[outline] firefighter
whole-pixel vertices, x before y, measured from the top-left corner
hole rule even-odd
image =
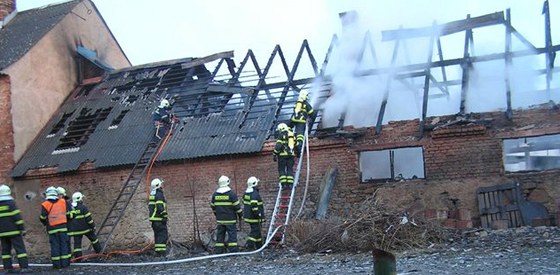
[[[243,213],[244,221],[250,225],[250,232],[247,239],[246,244],[247,249],[252,250],[258,249],[262,246],[262,242],[261,227],[264,222],[265,218],[264,205],[260,195],[257,188],[259,179],[253,176],[247,179],[247,188],[243,197],[243,202],[244,206]]]
[[[309,98],[307,91],[301,91],[298,97],[298,99],[294,107],[293,113],[290,122],[294,126],[294,130],[296,137],[297,142],[295,148],[295,152],[298,157],[302,148],[305,136],[306,123],[312,123],[314,119],[316,114],[313,109],[310,103],[308,102]],[[312,124],[308,126],[311,128]]]
[[[45,225],[49,236],[49,240],[51,247],[51,260],[54,268],[58,269],[68,267],[70,263],[71,254],[69,245],[69,241],[67,233],[67,223],[71,218],[71,208],[64,199],[59,199],[58,196],[57,189],[51,186],[46,189],[45,194],[46,198],[41,207],[40,221]]]
[[[156,142],[164,138],[167,132],[170,128],[171,124],[173,120],[173,117],[171,113],[171,106],[170,102],[166,99],[162,99],[159,105],[156,109],[152,114],[152,118],[154,122],[155,130],[155,135],[152,141]]]
[[[295,140],[293,132],[289,128],[285,123],[280,123],[277,127],[278,132],[275,147],[273,153],[273,160],[278,162],[279,181],[281,185],[282,189],[291,189],[294,181],[293,171],[294,159],[294,154]]]
[[[152,227],[154,234],[154,240],[155,244],[154,248],[156,255],[161,256],[166,256],[167,251],[168,233],[167,223],[168,217],[166,200],[163,191],[163,185],[164,181],[158,178],[154,178],[151,182],[151,190],[149,198],[149,221],[151,221]]]
[[[218,181],[218,187],[212,196],[210,204],[216,218],[217,226],[217,234],[214,252],[218,254],[226,252],[238,252],[237,235],[236,226],[237,220],[241,221],[242,215],[242,210],[237,196],[235,192],[233,192],[229,186],[231,180],[226,176],[221,176]],[[228,237],[226,243],[226,232]]]
[[[21,217],[20,212],[16,205],[12,196],[9,186],[2,184],[0,187],[0,238],[2,249],[2,255],[3,269],[10,273],[13,272],[12,259],[11,251],[13,247],[16,252],[16,257],[20,267],[20,272],[26,272],[30,271],[24,242],[22,237],[25,233],[24,228],[24,223]]]
[[[56,189],[58,196],[59,199],[63,199],[67,201],[69,200],[69,197],[67,196],[66,191],[64,188],[59,186],[60,187],[56,187]]]
[[[72,252],[73,256],[77,258],[82,256],[82,238],[84,235],[88,238],[92,245],[96,253],[101,253],[101,246],[97,237],[95,233],[95,224],[87,207],[84,205],[83,201],[84,195],[80,192],[75,192],[72,196],[72,205],[73,219],[69,222],[68,227],[68,236],[73,237],[74,245]]]

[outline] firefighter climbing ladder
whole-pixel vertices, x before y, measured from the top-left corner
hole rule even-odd
[[[104,252],[109,241],[116,227],[123,216],[127,207],[146,173],[157,157],[168,140],[174,127],[172,126],[165,137],[158,143],[149,143],[139,159],[136,163],[125,181],[119,194],[110,209],[107,215],[98,230],[97,235],[101,245],[101,250]]]
[[[284,241],[286,227],[289,223],[294,194],[299,181],[299,177],[303,160],[303,152],[305,151],[305,147],[308,135],[308,129],[306,125],[305,137],[301,147],[294,179],[293,185],[291,189],[282,189],[280,185],[271,219],[267,236],[267,241],[270,240],[270,244],[282,244]],[[281,228],[275,232],[275,229],[279,227]]]

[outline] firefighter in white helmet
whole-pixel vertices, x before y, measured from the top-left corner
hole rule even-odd
[[[168,99],[162,99],[158,107],[154,110],[152,114],[152,118],[154,122],[155,130],[155,134],[152,142],[158,142],[163,138],[164,138],[168,130],[170,129],[172,121],[174,120],[173,116],[171,113],[171,109],[172,107]]]
[[[26,272],[29,268],[28,259],[25,246],[23,239],[24,232],[24,223],[21,216],[20,211],[17,207],[13,198],[11,195],[11,190],[8,185],[2,184],[0,187],[0,237],[2,248],[2,261],[4,270],[11,274],[14,271],[12,263],[12,255],[11,253],[12,247],[14,248],[21,272]]]
[[[250,225],[250,231],[247,238],[246,245],[245,245],[248,250],[252,250],[259,249],[262,245],[262,238],[261,229],[265,219],[264,205],[261,197],[258,190],[258,185],[259,179],[253,176],[248,178],[247,183],[247,188],[243,197],[243,205],[244,203],[243,214],[244,221]]]
[[[242,210],[236,193],[229,187],[230,183],[230,179],[226,176],[221,176],[218,180],[218,187],[212,196],[210,205],[215,215],[217,224],[217,233],[214,253],[219,254],[226,252],[238,252],[237,234],[236,225],[238,220],[240,221],[242,217]],[[226,233],[227,235],[227,241],[226,238]]]
[[[152,227],[154,234],[154,240],[155,244],[154,249],[158,256],[165,256],[167,252],[168,232],[167,223],[168,217],[166,200],[163,191],[163,185],[164,181],[159,178],[155,178],[150,182],[151,190],[149,198],[149,221],[151,221]]]
[[[46,226],[49,237],[49,241],[51,245],[51,261],[54,268],[64,268],[69,266],[71,257],[70,244],[67,232],[67,223],[72,217],[71,205],[65,200],[58,197],[57,188],[51,186],[46,189],[45,194],[46,199],[42,204],[40,217],[40,221]]]
[[[302,90],[299,95],[296,104],[295,104],[292,116],[289,122],[294,126],[294,130],[297,142],[296,143],[295,153],[298,158],[301,150],[302,150],[305,134],[306,124],[310,124],[308,129],[311,129],[316,114],[313,109],[312,105],[309,102],[308,91]]]
[[[277,127],[276,143],[274,148],[273,155],[273,160],[278,162],[279,183],[283,189],[291,189],[294,181],[293,171],[294,161],[294,156],[295,140],[294,135],[290,128],[284,123],[279,123]]]
[[[96,253],[101,253],[101,246],[95,232],[95,224],[90,212],[83,202],[84,196],[81,192],[76,192],[72,195],[73,219],[68,224],[68,236],[72,237],[74,242],[72,252],[74,258],[82,257],[82,239],[84,235],[89,239]]]

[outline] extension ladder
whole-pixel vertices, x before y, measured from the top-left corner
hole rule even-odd
[[[110,209],[108,213],[97,232],[97,236],[100,242],[102,252],[104,252],[111,237],[116,227],[123,216],[127,207],[136,191],[150,167],[158,156],[158,152],[161,152],[160,147],[164,146],[171,134],[174,125],[173,123],[165,137],[156,143],[151,142],[149,143],[129,174],[123,185],[119,194]]]
[[[306,125],[305,136],[301,146],[296,171],[294,177],[294,182],[292,188],[283,190],[280,183],[278,184],[279,188],[271,220],[270,219],[269,229],[267,235],[267,241],[270,240],[270,244],[283,244],[285,237],[285,229],[289,222],[295,191],[299,181],[299,177],[303,160],[303,154],[308,134],[307,135],[308,130]],[[279,227],[280,227],[274,235],[274,230]]]

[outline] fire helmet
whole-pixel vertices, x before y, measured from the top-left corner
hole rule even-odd
[[[253,176],[252,176],[250,177],[249,177],[247,181],[247,185],[249,188],[256,187],[258,185],[259,179]]]
[[[45,197],[47,200],[51,199],[55,200],[59,197],[58,196],[57,188],[50,186],[45,191]]]
[[[11,195],[11,190],[9,186],[4,184],[3,183],[0,187],[0,196],[7,196]]]
[[[83,194],[80,192],[75,192],[72,196],[72,201],[76,203],[82,201],[83,199]]]
[[[170,106],[170,102],[166,99],[162,99],[160,103],[159,108],[169,108]]]
[[[62,187],[58,186],[60,187],[56,187],[57,194],[59,195],[66,196],[66,190]]]
[[[164,181],[158,178],[154,178],[151,182],[151,189],[153,190],[161,188]]]
[[[221,187],[225,187],[229,186],[230,183],[230,179],[226,176],[223,175],[219,178],[218,182],[218,186]]]

